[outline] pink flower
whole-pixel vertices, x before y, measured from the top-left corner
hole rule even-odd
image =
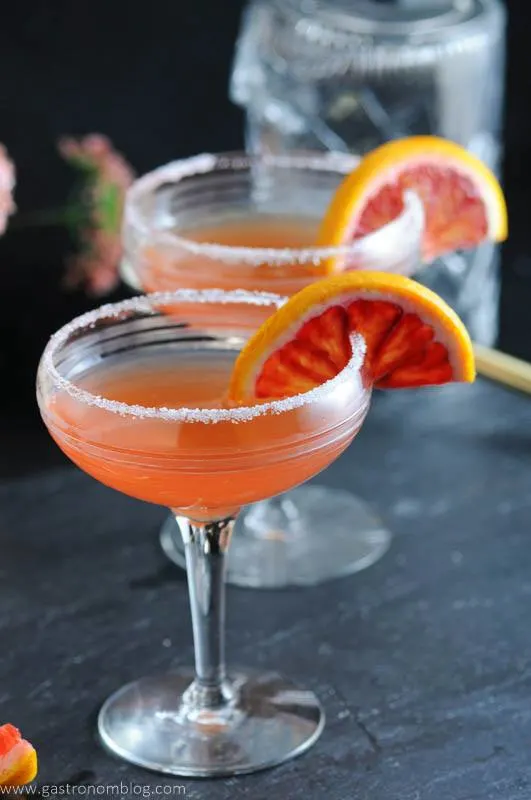
[[[6,148],[0,144],[0,235],[4,233],[6,229],[9,216],[15,212],[16,208],[13,199],[13,192],[16,180],[14,164],[8,156]]]
[[[85,213],[76,218],[76,234],[81,247],[80,252],[69,260],[65,282],[70,287],[84,286],[90,294],[100,296],[109,293],[119,283],[119,267],[122,256],[121,227],[125,194],[134,179],[133,171],[121,154],[115,151],[109,139],[101,134],[91,134],[80,139],[64,138],[59,141],[58,148],[64,158],[81,171],[84,179],[80,200]]]

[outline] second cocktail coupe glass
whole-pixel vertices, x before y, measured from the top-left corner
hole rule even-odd
[[[137,181],[130,191],[126,202],[124,231],[127,274],[145,291],[178,289],[182,287],[265,290],[289,296],[320,277],[329,258],[341,259],[347,269],[377,269],[410,275],[418,269],[424,217],[419,199],[407,194],[403,213],[392,223],[373,234],[340,248],[313,247],[320,221],[339,183],[357,164],[356,158],[340,154],[304,153],[272,157],[237,154],[205,154],[161,167]],[[311,484],[258,504],[241,514],[229,559],[228,580],[241,585],[273,587],[294,584],[311,585],[330,578],[355,572],[374,563],[387,549],[390,535],[363,502],[348,492]],[[161,536],[165,551],[176,562],[184,566],[184,551],[175,520],[168,519]]]
[[[184,290],[135,298],[85,314],[60,330],[48,343],[38,371],[38,398],[42,416],[53,438],[74,463],[104,484],[137,498],[170,507],[177,521],[184,541],[195,650],[195,669],[139,680],[122,688],[107,700],[98,716],[99,735],[110,750],[130,762],[166,773],[195,776],[227,775],[254,771],[283,761],[306,750],[319,737],[325,717],[315,696],[275,674],[232,673],[224,668],[224,584],[225,562],[235,518],[241,505],[261,501],[305,481],[330,464],[346,448],[360,428],[367,412],[371,393],[359,370],[364,358],[364,340],[353,336],[351,362],[336,377],[311,391],[281,400],[248,407],[228,408],[225,399],[233,362],[244,342],[283,301],[277,296],[258,293]]]

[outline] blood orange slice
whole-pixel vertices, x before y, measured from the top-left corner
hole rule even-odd
[[[388,273],[356,271],[315,282],[292,297],[267,320],[243,348],[235,364],[228,394],[232,402],[238,403],[286,397],[310,390],[333,377],[348,364],[352,356],[352,335],[361,333],[366,345],[364,369],[369,381],[379,388],[408,388],[452,382],[472,382],[475,376],[474,357],[470,338],[461,320],[439,296],[407,277]]]
[[[37,757],[36,752],[32,745],[21,737],[20,731],[11,724],[0,725],[0,786],[12,787],[25,785],[33,780],[37,773]]]
[[[365,156],[357,167],[340,185],[327,210],[319,232],[318,245],[333,246],[345,244],[371,233],[397,217],[402,212],[404,193],[409,190],[414,191],[423,202],[426,217],[423,245],[423,259],[428,262],[450,251],[472,248],[487,240],[502,241],[507,237],[507,211],[503,192],[495,176],[481,161],[459,145],[439,137],[421,136],[388,142]],[[334,257],[327,261],[327,272],[336,272],[345,266],[341,259]]]

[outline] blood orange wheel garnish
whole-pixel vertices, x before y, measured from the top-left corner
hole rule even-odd
[[[230,401],[237,403],[287,397],[310,390],[332,378],[347,365],[352,357],[352,336],[359,333],[365,341],[364,371],[369,381],[379,388],[408,388],[456,382],[472,382],[475,377],[474,357],[470,338],[461,320],[439,296],[409,278],[388,273],[356,271],[314,283],[292,297],[267,320],[243,348],[234,366],[229,393]]]
[[[481,161],[459,145],[439,137],[419,136],[388,142],[365,156],[355,170],[345,178],[333,197],[321,225],[318,237],[318,245],[325,246],[343,245],[371,233],[397,217],[402,212],[405,191],[414,191],[423,201],[425,215],[425,231],[423,241],[423,260],[428,262],[448,252],[475,247],[486,240],[501,241],[507,237],[507,211],[503,192],[495,176]],[[326,266],[329,273],[340,271],[346,265],[339,257],[329,258]]]
[[[33,780],[37,773],[37,760],[36,751],[30,743],[23,739],[18,729],[10,724],[0,725],[0,786],[12,787],[25,785]]]

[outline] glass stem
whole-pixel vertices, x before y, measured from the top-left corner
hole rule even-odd
[[[226,556],[235,519],[229,518],[211,522],[194,522],[182,517],[176,517],[185,547],[189,596],[191,609],[195,657],[195,680],[189,690],[189,699],[196,708],[215,709],[226,704],[230,698],[230,691],[225,680],[225,578]]]

